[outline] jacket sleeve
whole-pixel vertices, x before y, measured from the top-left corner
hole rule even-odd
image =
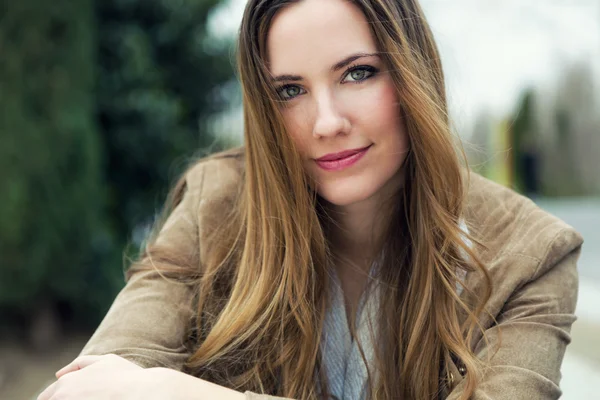
[[[576,318],[574,314],[577,297],[578,283],[576,263],[580,254],[582,238],[570,228],[566,228],[557,235],[549,246],[545,257],[537,262],[532,276],[515,290],[505,303],[492,326],[486,332],[488,343],[481,338],[475,348],[476,356],[485,361],[491,356],[489,367],[485,372],[472,399],[477,400],[527,399],[532,400],[558,399],[561,395],[559,383],[561,377],[560,370],[566,347],[570,342],[570,329]],[[464,389],[464,382],[459,382],[446,399],[455,400],[459,398]],[[460,373],[455,369],[453,375],[461,377]]]
[[[82,351],[80,355],[100,355],[112,353],[123,357],[143,367],[166,367],[180,371],[189,355],[185,345],[187,338],[189,324],[193,315],[192,304],[193,291],[190,286],[164,277],[155,270],[135,272],[117,296],[105,317]],[[198,251],[198,219],[195,213],[199,200],[198,189],[188,183],[181,201],[173,210],[167,219],[156,240],[156,244],[166,244],[179,254]]]

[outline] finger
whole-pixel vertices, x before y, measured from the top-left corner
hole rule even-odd
[[[106,357],[107,356],[95,356],[89,355],[87,356],[82,356],[77,358],[67,365],[55,373],[57,379],[66,374],[72,372],[77,371],[95,363]]]

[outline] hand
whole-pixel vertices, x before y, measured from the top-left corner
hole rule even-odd
[[[197,399],[242,400],[246,397],[242,393],[166,368],[153,368],[145,369],[117,355],[109,354],[101,356],[83,356],[76,359],[56,373],[57,381],[51,385],[38,396],[37,400],[107,400],[111,399],[128,400],[162,400],[166,399],[175,400],[179,399],[192,400],[191,395],[195,395]]]
[[[116,399],[131,400],[172,398],[168,383],[175,384],[167,379],[162,369],[158,368],[145,369],[117,355],[110,354],[101,356],[87,356],[79,357],[56,373],[57,381],[48,387],[38,396],[37,400],[99,400]]]

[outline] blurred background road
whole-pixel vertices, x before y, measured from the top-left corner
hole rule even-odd
[[[546,199],[537,201],[538,205],[567,222],[583,234],[585,241],[581,257],[578,264],[580,277],[580,289],[576,314],[578,318],[572,329],[572,336],[573,340],[567,351],[562,369],[563,379],[561,384],[564,394],[562,398],[575,400],[584,399],[600,399],[600,392],[597,387],[600,380],[600,209],[600,200],[595,197],[585,199],[557,200]]]
[[[122,286],[124,259],[135,256],[165,199],[169,187],[191,159],[242,142],[241,96],[234,72],[233,42],[245,0],[54,0],[21,0],[1,4],[0,12],[0,400],[29,400],[52,380],[53,373],[76,356]],[[583,234],[585,241],[580,262],[580,290],[576,321],[562,369],[564,400],[600,399],[600,166],[600,0],[420,0],[438,43],[446,75],[451,118],[474,170],[534,199],[541,207],[567,221]]]

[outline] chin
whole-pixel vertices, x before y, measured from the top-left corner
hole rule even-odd
[[[329,203],[335,206],[342,207],[348,206],[354,204],[359,203],[373,196],[376,191],[374,188],[361,185],[356,183],[353,185],[325,185],[318,188],[318,192],[319,196]]]

